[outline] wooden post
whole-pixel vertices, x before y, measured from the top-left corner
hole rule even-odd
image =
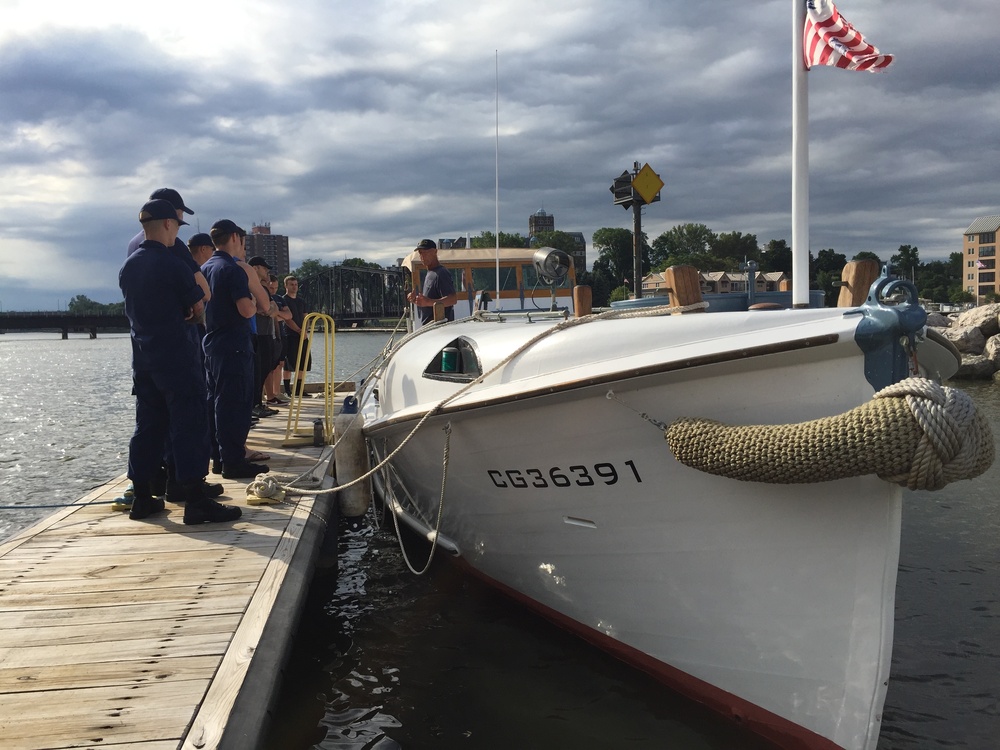
[[[841,274],[841,284],[837,307],[857,307],[865,302],[872,283],[880,276],[881,265],[878,261],[868,259],[848,262]]]
[[[702,301],[701,286],[701,277],[699,272],[695,267],[686,265],[668,267],[663,273],[667,288],[669,292],[670,305],[674,307],[691,305]],[[689,312],[704,312],[704,308],[700,308]]]
[[[583,317],[592,313],[592,291],[591,287],[584,285],[576,285],[573,290],[573,297],[574,313],[575,317]]]
[[[439,302],[433,304],[433,322],[439,322],[445,320],[445,310],[443,305]]]

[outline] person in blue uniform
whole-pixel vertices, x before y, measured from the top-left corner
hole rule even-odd
[[[209,394],[215,416],[216,434],[222,465],[222,477],[233,479],[252,478],[269,470],[267,465],[249,462],[246,458],[245,443],[250,429],[253,403],[254,353],[250,319],[256,314],[259,304],[250,292],[247,272],[236,261],[245,259],[245,231],[231,220],[225,219],[214,223],[209,233],[217,250],[202,267],[213,297],[206,307],[206,332],[204,343]],[[267,300],[268,310],[274,304]]]
[[[444,306],[445,320],[454,321],[454,306],[458,298],[450,272],[438,260],[436,243],[428,238],[420,241],[415,249],[427,270],[421,292],[409,292],[408,301],[415,305],[422,324],[434,322],[433,306],[439,303]]]
[[[204,480],[208,463],[207,420],[204,377],[200,371],[197,334],[191,330],[204,311],[204,293],[191,268],[172,251],[182,221],[169,201],[158,199],[147,202],[139,212],[145,239],[126,260],[119,274],[119,284],[125,299],[125,311],[129,321],[133,356],[133,381],[136,400],[136,426],[129,448],[128,474],[135,488],[130,518],[140,520],[164,509],[164,499],[153,496],[150,484],[162,460],[165,443],[170,447],[176,479],[175,498],[185,503],[184,523],[232,520],[242,515],[240,509],[221,505],[205,495]]]

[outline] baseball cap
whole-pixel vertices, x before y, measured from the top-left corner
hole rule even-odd
[[[140,211],[139,218],[140,223],[151,221],[167,219],[173,219],[179,221],[180,226],[188,223],[177,219],[176,209],[169,201],[162,199],[155,199],[149,201],[143,205]]]
[[[185,205],[183,199],[177,190],[167,188],[160,188],[152,192],[149,200],[159,199],[166,200],[171,203],[176,210],[180,210],[188,214],[194,214],[194,212]]]
[[[272,267],[267,263],[263,257],[259,256],[254,256],[247,261],[248,265],[253,266],[261,266],[270,271]]]
[[[214,244],[210,236],[206,233],[197,233],[190,238],[187,244],[189,248],[204,246],[213,246]]]
[[[415,249],[416,251],[433,249],[437,249],[436,243],[429,239],[424,239],[420,241]]]
[[[210,230],[210,234],[213,240],[229,234],[235,233],[241,236],[246,236],[246,231],[240,227],[234,222],[228,219],[224,219],[218,221],[213,224]]]

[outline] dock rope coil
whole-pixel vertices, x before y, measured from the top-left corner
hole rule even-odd
[[[937,490],[954,481],[976,477],[986,471],[994,460],[994,442],[990,427],[966,393],[922,378],[909,378],[876,392],[872,401],[839,415],[796,424],[732,426],[708,419],[680,418],[671,423],[664,433],[670,449],[679,462],[701,471],[738,480],[779,484],[812,483],[871,474],[913,490]]]

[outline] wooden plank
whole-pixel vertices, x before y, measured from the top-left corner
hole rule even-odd
[[[148,683],[155,684],[172,681],[208,680],[214,675],[220,661],[218,654],[146,659],[128,662],[107,662],[91,664],[84,670],[76,664],[0,668],[0,701],[6,703],[6,693],[29,692],[38,693],[39,701],[45,700],[44,693],[84,687],[105,687]],[[3,741],[0,737],[0,747]]]
[[[38,667],[74,664],[79,666],[108,662],[141,661],[145,659],[218,654],[224,653],[232,638],[232,632],[214,633],[198,633],[193,635],[159,638],[146,636],[144,622],[135,622],[133,628],[116,641],[107,641],[82,644],[33,646],[29,641],[14,647],[0,648],[0,663],[5,668]]]
[[[47,627],[71,624],[88,625],[97,623],[119,628],[136,621],[151,619],[215,614],[244,613],[250,597],[249,585],[231,588],[228,592],[213,591],[211,596],[187,603],[165,602],[110,606],[94,606],[77,609],[55,608],[0,611],[0,629]]]
[[[249,600],[257,587],[257,581],[207,585],[203,583],[159,589],[146,590],[140,589],[83,593],[76,595],[49,595],[34,593],[5,593],[0,602],[0,615],[6,611],[49,609],[73,610],[82,608],[165,602],[188,604],[199,599],[213,599],[240,592]]]
[[[83,624],[76,622],[70,624],[41,627],[0,629],[0,650],[7,648],[21,648],[27,644],[32,647],[47,646],[66,646],[104,642],[117,642],[139,629],[148,638],[172,638],[198,634],[235,632],[243,613],[222,614],[164,617],[133,621],[129,623],[99,623]]]
[[[180,740],[191,714],[207,687],[208,680],[188,680],[159,684],[143,684],[126,687],[88,688],[62,691],[57,702],[41,702],[35,693],[8,694],[4,696],[3,713],[0,717],[0,747],[4,750],[34,750],[65,745],[97,746],[113,742],[137,743],[151,741]]]
[[[208,583],[228,583],[258,581],[268,560],[259,555],[238,564],[227,565],[225,560],[220,563],[212,559],[193,561],[188,559],[183,567],[165,569],[162,564],[152,564],[140,566],[121,566],[115,569],[118,575],[111,577],[81,577],[43,578],[18,576],[0,587],[0,595],[14,594],[24,590],[51,595],[56,595],[126,589],[155,588],[181,586],[202,578]]]
[[[217,549],[213,552],[200,555],[196,558],[184,551],[160,553],[153,555],[146,552],[120,553],[114,556],[113,560],[102,560],[91,557],[56,557],[43,563],[39,561],[20,558],[10,559],[0,558],[0,581],[8,581],[12,583],[67,580],[104,580],[154,574],[158,571],[168,571],[182,575],[199,573],[206,562],[215,566],[227,565],[241,566],[253,561],[259,561],[262,557],[259,553],[234,547]]]

